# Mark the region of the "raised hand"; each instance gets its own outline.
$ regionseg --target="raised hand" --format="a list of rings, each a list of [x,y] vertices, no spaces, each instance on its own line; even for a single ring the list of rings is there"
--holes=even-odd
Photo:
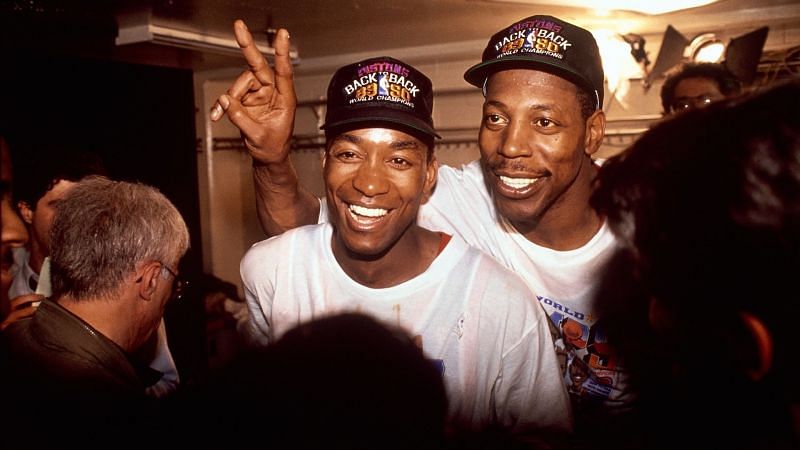
[[[234,125],[241,131],[246,147],[256,163],[268,164],[285,162],[288,157],[296,110],[296,95],[293,82],[293,70],[289,54],[289,32],[284,29],[279,29],[274,42],[275,52],[275,66],[274,71],[269,65],[263,54],[259,51],[248,28],[242,20],[236,20],[233,25],[236,39],[249,66],[248,70],[239,75],[227,92],[219,97],[210,114],[212,120],[217,121],[226,113]]]

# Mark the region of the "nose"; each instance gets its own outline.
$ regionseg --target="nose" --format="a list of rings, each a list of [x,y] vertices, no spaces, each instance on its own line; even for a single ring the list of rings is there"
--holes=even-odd
[[[369,197],[374,197],[388,192],[389,186],[386,174],[380,163],[373,161],[368,161],[361,165],[354,175],[353,183],[353,187],[362,194]]]
[[[28,233],[21,219],[13,207],[8,196],[4,196],[2,200],[2,211],[0,216],[2,223],[2,230],[0,238],[2,241],[2,248],[15,247],[21,247],[28,241]]]
[[[515,158],[529,156],[532,154],[531,146],[529,128],[526,124],[521,121],[511,121],[501,136],[502,141],[499,150],[500,154],[508,158]]]

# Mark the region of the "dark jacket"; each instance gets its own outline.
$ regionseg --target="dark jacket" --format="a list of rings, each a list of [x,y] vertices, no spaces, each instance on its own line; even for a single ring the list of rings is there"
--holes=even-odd
[[[139,370],[122,348],[54,301],[44,300],[32,317],[11,324],[0,336],[0,375],[4,388],[9,394],[3,403],[11,403],[15,412],[12,423],[18,431],[30,428],[36,440],[44,439],[41,447],[48,447],[56,442],[63,446],[64,439],[84,427],[91,426],[95,438],[100,442],[104,436],[117,435],[137,424],[143,425],[157,417],[155,401],[144,395],[150,368]],[[87,445],[86,440],[82,439],[77,445]]]

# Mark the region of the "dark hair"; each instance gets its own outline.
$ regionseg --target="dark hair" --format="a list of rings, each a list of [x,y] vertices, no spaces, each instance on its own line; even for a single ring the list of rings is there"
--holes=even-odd
[[[204,295],[215,293],[221,293],[232,300],[241,301],[237,286],[233,283],[229,282],[209,273],[202,274],[197,282],[197,289]]]
[[[593,92],[582,86],[575,84],[577,92],[576,97],[580,107],[583,120],[586,121],[594,112],[598,110],[595,96]],[[602,105],[600,105],[601,109]]]
[[[675,99],[675,90],[677,86],[682,80],[690,78],[703,78],[713,80],[717,85],[721,93],[727,97],[733,95],[740,93],[742,88],[741,83],[732,72],[726,68],[723,64],[713,63],[696,63],[692,62],[682,64],[669,71],[660,92],[662,107],[665,113],[670,112]]]
[[[757,448],[754,442],[791,440],[791,426],[787,426],[787,405],[800,401],[800,389],[794,379],[800,368],[794,344],[800,304],[797,300],[797,269],[800,265],[800,113],[800,80],[794,80],[751,95],[724,100],[657,124],[620,155],[611,158],[602,166],[591,202],[629,250],[628,267],[640,287],[626,290],[640,307],[630,322],[648,321],[648,303],[653,298],[667,319],[659,331],[658,347],[649,345],[647,358],[660,360],[660,382],[648,384],[671,408],[651,401],[667,421],[672,413],[683,418],[679,427],[703,422],[702,434],[714,440],[717,448]],[[751,332],[743,325],[742,312],[755,316],[766,326],[774,342],[772,366],[766,377],[754,382],[747,373],[759,356]],[[600,294],[599,304],[618,303],[619,282]]]
[[[108,172],[98,154],[86,152],[68,152],[48,151],[36,154],[32,157],[24,159],[20,157],[15,159],[15,166],[14,195],[16,201],[23,201],[32,209],[36,209],[36,203],[61,180],[76,182],[90,175],[98,175],[107,176]]]
[[[444,441],[444,427],[447,410],[447,399],[442,378],[432,362],[428,360],[406,332],[359,313],[341,313],[318,318],[295,327],[267,347],[244,354],[189,396],[181,407],[199,405],[201,422],[225,430],[224,443],[233,448],[243,445],[246,449],[263,442],[265,435],[272,448],[421,449],[441,448]],[[267,434],[253,433],[257,428]],[[199,422],[190,422],[190,426],[197,427]]]

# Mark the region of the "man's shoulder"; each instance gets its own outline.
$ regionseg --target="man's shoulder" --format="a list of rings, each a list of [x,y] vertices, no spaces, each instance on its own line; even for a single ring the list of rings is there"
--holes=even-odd
[[[479,160],[475,160],[459,166],[454,166],[443,164],[439,166],[438,173],[439,181],[446,183],[453,183],[462,185],[469,181],[480,181],[479,185],[483,184],[483,173]]]
[[[325,223],[300,226],[286,231],[278,235],[273,236],[255,243],[247,250],[246,255],[251,254],[260,254],[286,248],[290,251],[297,248],[295,242],[302,242],[310,239],[319,238],[326,230],[329,224]]]
[[[465,255],[473,261],[480,277],[485,278],[490,285],[502,285],[507,289],[509,294],[513,294],[527,298],[533,298],[533,295],[521,276],[501,263],[496,259],[484,251],[467,243],[461,238],[456,235],[452,238],[458,240],[465,248]]]
[[[284,262],[291,256],[300,254],[310,258],[313,252],[323,251],[323,246],[319,245],[330,232],[328,223],[301,226],[253,244],[245,253],[240,263],[241,274],[245,278],[251,269],[263,275],[263,270]],[[281,255],[277,259],[276,255]]]

